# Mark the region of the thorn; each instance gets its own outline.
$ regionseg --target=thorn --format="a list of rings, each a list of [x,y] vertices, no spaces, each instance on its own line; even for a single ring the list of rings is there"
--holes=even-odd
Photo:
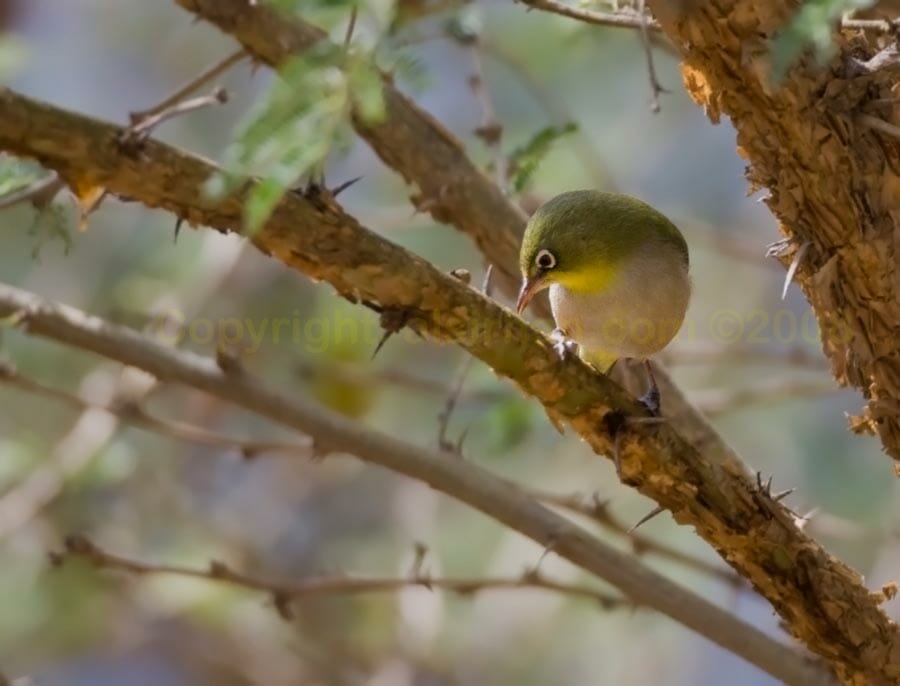
[[[373,360],[390,337],[404,328],[413,317],[412,311],[407,308],[385,307],[380,312],[380,326],[384,329],[385,333],[379,341],[372,355]]]
[[[184,221],[184,217],[177,217],[174,230],[173,243],[177,243],[178,237]]]
[[[409,578],[418,579],[422,577],[424,572],[424,565],[428,552],[428,546],[420,541],[416,541],[414,544],[414,558],[409,571]]]
[[[459,280],[467,285],[471,284],[471,274],[468,269],[462,268],[457,268],[450,271],[450,275]]]
[[[309,451],[310,457],[309,459],[314,462],[322,461],[334,453],[339,451],[333,447],[329,445],[320,439],[313,439]]]
[[[217,560],[211,560],[209,564],[209,575],[213,578],[219,579],[228,577],[231,573],[231,571],[225,563]]]
[[[772,499],[771,490],[773,478],[771,474],[765,484],[763,484],[761,472],[757,471],[756,474],[756,480],[758,489],[766,498]]]
[[[613,439],[613,459],[617,475],[622,481],[621,466],[621,431],[625,424],[625,416],[619,411],[609,411],[603,416],[602,421],[605,430]]]
[[[234,350],[218,347],[216,354],[216,363],[221,370],[227,374],[235,374],[242,371],[242,367],[239,355]]]
[[[776,494],[772,496],[772,500],[778,502],[782,500],[796,491],[796,488],[790,488]]]
[[[333,197],[337,197],[341,193],[360,181],[364,177],[361,175],[356,177],[342,183],[329,191]]]
[[[90,556],[96,552],[95,546],[85,537],[79,534],[73,534],[65,537],[64,541],[64,545],[66,552],[72,555]]]
[[[766,251],[765,256],[777,258],[783,256],[789,252],[791,244],[789,238],[785,238],[769,243],[766,247]]]
[[[294,617],[293,610],[291,604],[292,599],[291,596],[283,591],[277,591],[272,594],[272,601],[275,609],[280,618],[286,621],[291,621]]]
[[[805,241],[796,252],[788,269],[785,278],[781,295],[781,299],[784,300],[786,296],[789,287],[797,271],[811,244],[811,241]]]
[[[626,534],[630,535],[636,531],[641,526],[665,511],[665,508],[661,506],[657,506],[650,512],[642,517],[640,520],[627,530]]]

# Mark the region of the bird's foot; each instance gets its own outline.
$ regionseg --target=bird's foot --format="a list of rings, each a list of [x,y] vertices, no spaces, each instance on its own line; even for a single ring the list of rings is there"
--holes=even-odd
[[[638,400],[647,410],[650,415],[654,417],[661,417],[660,393],[659,389],[654,386],[648,390],[648,392],[641,396]]]
[[[660,404],[661,400],[659,387],[658,386],[649,360],[645,360],[644,364],[647,371],[649,383],[649,387],[646,393],[639,398],[639,402],[645,406],[651,416],[656,417],[661,417],[661,409]]]
[[[578,350],[578,345],[576,341],[568,337],[566,331],[561,328],[555,328],[549,337],[554,341],[553,347],[560,359],[565,360],[573,356],[577,356]]]

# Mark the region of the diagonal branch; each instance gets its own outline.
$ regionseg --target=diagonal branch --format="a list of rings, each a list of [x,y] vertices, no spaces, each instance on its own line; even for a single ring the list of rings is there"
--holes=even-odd
[[[623,479],[673,513],[678,523],[690,525],[771,603],[792,633],[848,677],[862,676],[875,685],[900,672],[900,633],[878,606],[882,598],[868,592],[858,574],[834,558],[797,526],[791,513],[757,486],[740,463],[711,461],[666,424],[639,422],[645,409],[618,386],[577,359],[560,360],[549,340],[518,318],[452,276],[368,230],[341,209],[333,198],[321,192],[308,196],[292,193],[284,197],[265,226],[249,238],[259,249],[315,279],[328,280],[343,297],[387,313],[400,313],[423,335],[462,346],[543,404],[550,416],[569,423],[596,453],[609,456],[618,447]],[[202,185],[217,168],[204,160],[149,139],[137,153],[118,144],[121,128],[33,101],[8,89],[0,93],[0,149],[34,157],[75,185],[91,182],[152,207],[162,207],[195,224],[211,226],[224,232],[241,230],[244,199],[253,182],[219,204],[205,197]],[[71,345],[86,344],[83,332],[77,326],[63,333]],[[96,351],[114,356],[116,348],[107,342]],[[198,375],[197,385],[211,381],[207,376]],[[25,311],[30,327],[37,319]]]
[[[363,460],[416,479],[471,506],[528,537],[581,568],[603,578],[621,590],[634,603],[655,608],[791,684],[833,684],[831,677],[818,665],[701,598],[676,585],[642,565],[639,561],[602,543],[576,525],[546,509],[512,485],[473,464],[416,447],[362,425],[294,394],[290,395],[268,387],[246,370],[224,370],[215,360],[186,351],[168,349],[133,330],[42,299],[30,293],[0,283],[0,316],[14,316],[28,334],[42,336],[141,368],[163,381],[176,382],[204,391],[308,435],[334,452],[347,452]]]

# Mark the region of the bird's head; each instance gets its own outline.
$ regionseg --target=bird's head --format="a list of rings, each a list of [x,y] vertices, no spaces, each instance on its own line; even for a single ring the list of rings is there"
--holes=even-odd
[[[587,190],[565,192],[546,202],[534,214],[529,221],[524,235],[520,253],[522,284],[516,307],[517,313],[521,314],[536,294],[554,284],[559,284],[572,291],[585,293],[601,291],[615,276],[620,266],[638,246],[643,234],[642,226],[647,220],[647,212],[656,212],[643,202],[623,195]]]

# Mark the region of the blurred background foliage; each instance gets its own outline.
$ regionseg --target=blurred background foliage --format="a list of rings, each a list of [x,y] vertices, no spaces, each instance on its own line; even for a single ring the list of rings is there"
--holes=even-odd
[[[238,452],[179,442],[131,427],[100,411],[84,411],[0,385],[0,670],[40,686],[230,684],[671,684],[770,683],[758,670],[650,611],[602,611],[586,601],[526,590],[486,592],[465,599],[417,588],[394,594],[310,598],[283,621],[263,596],[201,581],[110,574],[73,562],[52,570],[46,558],[69,532],[83,533],[110,550],[144,559],[205,566],[211,558],[269,578],[294,579],[321,573],[407,574],[416,542],[425,543],[432,575],[519,575],[542,557],[540,548],[426,488],[343,457],[316,463],[282,456],[244,460]],[[713,127],[680,90],[677,65],[664,50],[655,55],[666,93],[660,114],[651,114],[645,62],[637,32],[588,26],[503,1],[375,0],[359,3],[352,42],[344,47],[351,0],[278,2],[331,32],[337,46],[287,64],[282,82],[245,61],[218,80],[232,95],[227,104],[170,121],[156,136],[222,162],[227,173],[209,183],[217,194],[251,173],[269,180],[247,209],[248,224],[259,226],[281,192],[313,178],[334,185],[362,175],[339,199],[361,222],[447,270],[465,267],[479,284],[485,265],[467,237],[412,210],[409,189],[351,134],[346,117],[353,104],[374,122],[384,114],[375,63],[460,138],[489,173],[495,174],[498,149],[508,164],[510,192],[529,210],[559,191],[589,186],[640,195],[676,220],[691,246],[695,295],[687,325],[663,360],[753,468],[775,475],[776,486],[799,488],[789,501],[799,513],[815,512],[808,529],[877,586],[889,580],[900,558],[895,480],[875,438],[850,435],[845,416],[861,407],[857,393],[834,389],[807,304],[795,288],[781,301],[783,269],[763,257],[766,244],[779,238],[774,220],[747,188],[729,124]],[[398,334],[371,360],[380,332],[375,315],[348,304],[230,236],[184,228],[174,241],[172,216],[108,199],[79,232],[73,202],[62,195],[44,207],[14,206],[0,212],[4,235],[0,274],[8,282],[163,336],[173,321],[187,329],[182,345],[209,353],[240,324],[239,349],[252,370],[377,428],[429,447],[437,445],[439,417],[464,357],[461,351]],[[52,103],[121,122],[235,49],[231,40],[165,2],[3,0],[0,9],[4,38],[0,67],[7,84]],[[557,493],[597,493],[626,522],[636,521],[653,505],[617,483],[613,470],[572,436],[559,437],[538,408],[476,361],[447,430],[453,442],[465,431],[464,456],[512,479]],[[28,376],[99,402],[138,397],[155,416],[182,419],[231,436],[271,440],[295,437],[196,392],[164,386],[92,356],[1,329],[2,354]],[[756,595],[647,554],[646,563],[777,635],[773,613]],[[786,29],[783,49],[790,60],[812,43],[823,50],[816,28],[852,3],[830,1],[799,17]],[[712,563],[719,558],[690,532],[661,515],[644,532]],[[34,164],[6,158],[0,170],[0,191],[6,193],[43,175]],[[484,99],[472,90],[478,72],[501,129],[486,137]],[[578,580],[579,573],[549,554],[540,569],[562,580]],[[600,532],[623,549],[626,540]]]

